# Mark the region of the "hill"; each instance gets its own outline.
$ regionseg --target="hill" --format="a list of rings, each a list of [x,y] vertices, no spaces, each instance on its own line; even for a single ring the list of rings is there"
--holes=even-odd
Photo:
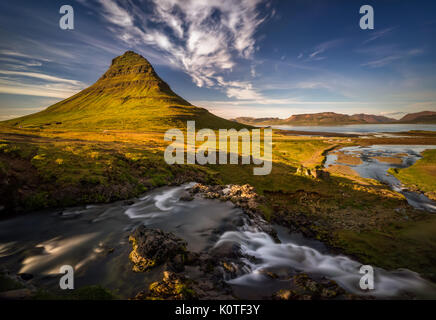
[[[55,104],[40,112],[4,122],[6,125],[24,128],[46,128],[74,130],[124,129],[131,130],[142,130],[158,132],[174,127],[181,128],[186,127],[186,120],[195,120],[197,128],[239,128],[243,125],[210,114],[206,109],[195,107],[172,91],[168,84],[159,77],[150,63],[143,57],[132,51],[128,51],[122,55],[113,59],[110,67],[96,83],[73,96]]]
[[[280,124],[283,120],[279,118],[261,118],[243,117],[239,117],[237,118],[231,119],[231,121],[235,121],[239,123],[256,126],[269,125]]]
[[[435,124],[436,122],[436,112],[430,111],[421,111],[423,112],[411,113],[406,115],[398,121],[404,123],[426,123],[430,124],[431,123]]]
[[[271,118],[259,118],[241,117],[234,119],[235,121],[246,124],[253,125],[327,125],[359,124],[391,123],[396,120],[387,117],[367,114],[356,114],[352,115],[340,114],[332,112],[321,112],[323,113],[305,114],[301,114],[293,115],[287,119]]]

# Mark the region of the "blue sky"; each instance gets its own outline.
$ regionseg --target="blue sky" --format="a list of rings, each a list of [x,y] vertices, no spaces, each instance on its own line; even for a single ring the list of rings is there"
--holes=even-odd
[[[109,66],[112,59],[128,50],[133,50],[143,55],[154,65],[157,72],[177,93],[196,105],[204,107],[218,115],[230,118],[238,116],[271,117],[287,117],[293,114],[332,111],[342,113],[372,113],[399,117],[405,113],[426,110],[436,111],[436,1],[385,1],[267,0],[88,0],[66,1],[44,0],[34,1],[16,0],[0,2],[0,120],[11,118],[35,112],[69,96],[94,83]],[[373,5],[375,15],[375,30],[361,30],[359,26],[359,7],[365,4]],[[59,8],[68,3],[74,8],[75,30],[61,30],[59,26]]]

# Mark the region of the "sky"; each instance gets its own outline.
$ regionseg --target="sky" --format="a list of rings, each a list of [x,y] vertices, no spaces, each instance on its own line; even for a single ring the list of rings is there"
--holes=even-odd
[[[241,116],[286,118],[294,114],[322,112],[328,111],[347,114],[364,113],[383,115],[398,118],[406,113],[427,110],[436,111],[436,1],[366,0],[84,0],[17,0],[0,2],[0,121],[36,112],[93,84],[108,68],[113,58],[131,49],[149,60],[157,72],[172,88],[175,92],[195,105],[203,107],[220,116],[230,118]],[[62,30],[59,25],[60,7],[68,3],[74,10],[74,30]],[[374,10],[374,30],[362,30],[359,25],[361,15],[358,11],[362,5],[371,5]]]

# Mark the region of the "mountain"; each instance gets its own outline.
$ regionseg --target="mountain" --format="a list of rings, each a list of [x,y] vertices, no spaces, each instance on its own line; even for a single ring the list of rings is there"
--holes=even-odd
[[[351,116],[351,120],[352,119],[363,122],[364,123],[374,124],[381,123],[388,123],[393,122],[396,120],[395,119],[384,116],[380,116],[367,114],[355,114]]]
[[[181,128],[186,127],[186,121],[195,119],[197,128],[209,128],[213,129],[226,128],[239,128],[243,125],[219,117],[209,113],[206,109],[195,107],[172,91],[168,84],[159,77],[150,63],[142,56],[132,51],[128,51],[122,55],[113,59],[110,67],[94,84],[73,96],[55,104],[40,112],[4,122],[7,125],[31,128],[47,128],[77,130],[121,129],[155,131],[164,131],[169,128]]]
[[[241,117],[233,120],[245,124],[254,125],[328,125],[357,124],[393,123],[396,120],[382,116],[363,114],[348,115],[331,112],[321,112],[323,113],[305,114],[301,114],[293,115],[287,119],[271,118],[259,118]]]
[[[398,122],[405,123],[431,123],[436,124],[436,112],[430,111],[421,111],[423,112],[411,113],[406,115],[402,118]]]
[[[235,121],[239,123],[256,126],[269,125],[280,124],[283,120],[279,118],[262,118],[244,117],[237,117],[239,118],[230,119],[231,121]]]

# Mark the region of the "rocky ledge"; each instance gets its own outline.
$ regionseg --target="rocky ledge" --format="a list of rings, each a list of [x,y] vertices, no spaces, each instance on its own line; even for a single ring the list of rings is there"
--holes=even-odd
[[[129,256],[132,263],[132,270],[136,272],[146,272],[157,267],[162,267],[162,280],[153,283],[146,289],[136,295],[135,299],[224,299],[234,299],[231,288],[226,283],[224,279],[234,278],[243,274],[244,264],[240,261],[242,256],[239,246],[235,244],[224,243],[207,252],[191,252],[186,249],[186,242],[173,234],[155,229],[150,229],[140,225],[129,238],[133,248]]]
[[[230,201],[237,207],[241,208],[246,215],[250,218],[250,222],[255,228],[268,234],[278,241],[276,231],[263,218],[263,214],[259,208],[260,203],[263,201],[263,197],[257,194],[254,188],[250,184],[242,185],[205,185],[199,183],[192,187],[180,200],[190,200],[197,196],[209,199],[217,199],[223,201]]]
[[[362,299],[362,297],[346,293],[335,281],[323,278],[316,281],[304,272],[293,277],[291,282],[290,289],[282,289],[272,296],[274,300],[316,300],[339,299],[353,300],[356,299]]]

